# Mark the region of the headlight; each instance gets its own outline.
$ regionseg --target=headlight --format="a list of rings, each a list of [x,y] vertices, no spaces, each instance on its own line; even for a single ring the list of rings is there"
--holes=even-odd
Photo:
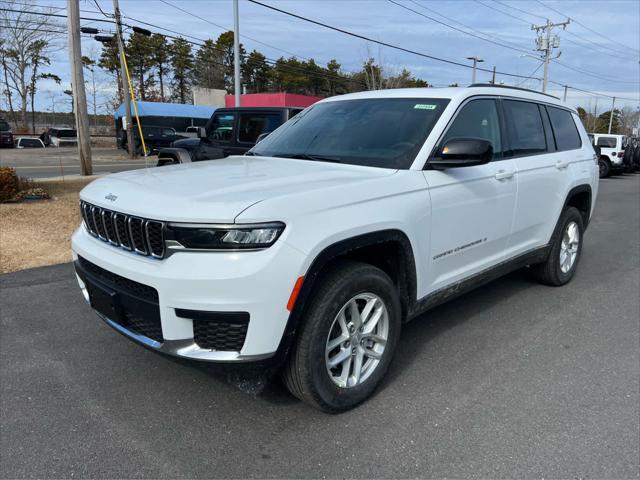
[[[197,250],[227,250],[250,249],[262,249],[267,248],[274,244],[286,226],[279,222],[265,224],[227,225],[192,225],[170,224],[166,230],[167,247],[172,250],[190,249]]]

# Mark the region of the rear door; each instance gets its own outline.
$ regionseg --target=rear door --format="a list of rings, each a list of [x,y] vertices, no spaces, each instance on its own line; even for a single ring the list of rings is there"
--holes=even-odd
[[[559,137],[557,146],[546,106],[529,101],[504,99],[503,106],[508,127],[509,155],[513,158],[518,172],[518,191],[513,229],[507,252],[510,258],[547,244],[549,240],[568,190],[567,186],[570,181],[570,164],[574,157],[570,150],[582,148],[578,133],[569,111],[563,110],[554,113],[554,119]],[[569,129],[578,137],[576,145]],[[566,119],[572,123],[566,124]]]
[[[510,234],[515,205],[516,187],[515,168],[513,160],[504,158],[503,152],[502,123],[497,100],[493,98],[478,97],[469,100],[461,106],[440,140],[434,155],[441,150],[447,140],[454,138],[482,138],[490,141],[494,149],[494,159],[489,164],[439,170],[425,170],[424,175],[429,186],[432,208],[432,218],[430,231],[425,233],[431,237],[431,249],[428,268],[430,290],[434,291],[477,273],[502,261]]]

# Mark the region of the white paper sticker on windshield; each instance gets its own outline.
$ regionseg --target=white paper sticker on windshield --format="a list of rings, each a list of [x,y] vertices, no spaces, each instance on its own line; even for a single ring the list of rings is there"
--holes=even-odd
[[[414,105],[414,109],[435,110],[437,105],[433,104],[416,104]]]

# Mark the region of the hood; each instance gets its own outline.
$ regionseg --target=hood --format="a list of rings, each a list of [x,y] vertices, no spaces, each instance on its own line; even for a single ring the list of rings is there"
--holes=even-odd
[[[172,147],[177,148],[182,148],[188,150],[193,150],[198,146],[200,142],[200,138],[182,138],[184,139],[179,139],[172,142]]]
[[[284,198],[298,194],[352,184],[393,175],[395,170],[311,161],[265,157],[233,156],[225,159],[159,167],[116,173],[94,181],[82,190],[80,195],[82,199],[105,208],[146,218],[170,221],[220,223],[232,223],[239,214],[249,207],[266,199]],[[270,220],[277,220],[277,211]]]

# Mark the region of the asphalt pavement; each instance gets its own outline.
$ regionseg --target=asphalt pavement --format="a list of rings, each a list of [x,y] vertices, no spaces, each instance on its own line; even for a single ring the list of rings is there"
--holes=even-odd
[[[259,394],[246,393],[206,367],[175,361],[141,348],[110,329],[93,314],[80,295],[70,263],[0,276],[1,296],[0,367],[0,476],[4,478],[35,477],[191,477],[228,477],[362,478],[385,477],[521,478],[640,478],[640,174],[602,180],[595,216],[589,227],[577,276],[566,287],[554,288],[535,284],[524,271],[516,272],[433,310],[405,326],[389,375],[374,397],[353,411],[333,416],[319,412],[292,398],[278,382],[272,382]]]
[[[45,149],[0,149],[0,166],[6,166],[15,168],[18,175],[34,179],[41,179],[81,174],[77,147],[50,147]],[[106,174],[145,167],[145,158],[139,158],[134,160],[128,159],[125,152],[116,148],[94,147],[92,151],[94,174]],[[150,156],[148,162],[149,166],[155,166],[158,159],[154,156]]]

